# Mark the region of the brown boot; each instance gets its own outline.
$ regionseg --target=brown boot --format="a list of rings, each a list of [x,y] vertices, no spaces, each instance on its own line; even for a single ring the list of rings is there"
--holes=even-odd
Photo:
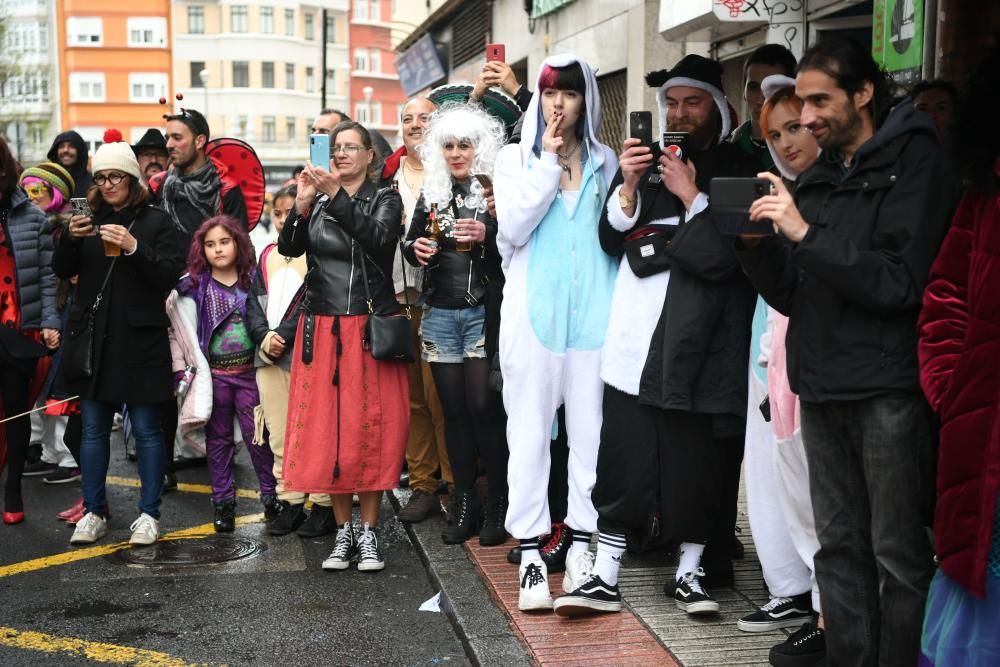
[[[421,522],[441,512],[441,507],[440,502],[435,495],[426,492],[421,490],[415,490],[411,495],[405,507],[401,509],[398,515],[398,519],[403,522],[414,523]]]

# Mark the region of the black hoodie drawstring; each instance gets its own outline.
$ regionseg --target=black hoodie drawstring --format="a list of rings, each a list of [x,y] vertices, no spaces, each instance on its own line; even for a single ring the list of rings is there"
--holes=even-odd
[[[335,339],[335,353],[336,365],[333,376],[332,383],[336,388],[337,403],[336,430],[336,440],[337,440],[335,464],[333,474],[333,479],[337,480],[340,475],[339,456],[341,440],[340,428],[341,420],[340,372],[340,365],[343,349],[341,338],[341,330],[339,316],[334,314],[331,332]]]

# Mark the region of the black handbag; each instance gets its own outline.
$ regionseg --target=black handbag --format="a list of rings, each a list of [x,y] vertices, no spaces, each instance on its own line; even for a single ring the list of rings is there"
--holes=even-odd
[[[406,280],[406,267],[403,265],[404,296],[405,305],[399,313],[391,315],[380,315],[375,313],[369,287],[366,267],[367,259],[366,253],[362,252],[361,257],[362,274],[369,317],[365,327],[364,344],[375,360],[415,362],[416,358],[411,328],[411,308]],[[402,263],[402,252],[399,259]]]
[[[67,381],[76,382],[92,379],[94,372],[94,340],[96,316],[117,259],[117,256],[112,261],[105,276],[101,287],[91,307],[86,310],[83,319],[75,325],[71,323],[66,341],[63,347],[60,365],[62,375]]]
[[[623,243],[625,254],[632,272],[639,278],[647,277],[670,269],[671,263],[665,252],[676,232],[677,226],[671,225],[646,225],[638,228],[627,234]]]

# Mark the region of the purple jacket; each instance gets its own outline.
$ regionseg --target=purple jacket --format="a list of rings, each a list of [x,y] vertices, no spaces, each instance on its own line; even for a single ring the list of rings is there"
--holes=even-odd
[[[212,278],[210,269],[206,269],[201,275],[197,287],[193,287],[193,282],[190,275],[184,276],[176,287],[178,293],[193,299],[197,305],[198,319],[198,340],[201,351],[208,359],[210,341],[216,329],[234,312],[238,309],[245,321],[247,314],[246,305],[249,293],[238,285],[234,292],[221,288]],[[208,290],[212,290],[217,296],[215,303],[222,305],[210,313],[207,296]]]

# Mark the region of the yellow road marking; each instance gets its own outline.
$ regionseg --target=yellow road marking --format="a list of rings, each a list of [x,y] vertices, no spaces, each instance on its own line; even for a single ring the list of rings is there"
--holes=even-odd
[[[108,476],[106,482],[109,485],[137,488],[141,486],[140,480],[131,478],[116,476]],[[209,485],[184,483],[178,483],[178,491],[184,492],[206,494],[211,494],[212,490]],[[260,494],[255,491],[244,489],[236,489],[236,495],[241,498],[258,499]]]
[[[68,638],[32,631],[24,631],[6,627],[0,627],[0,645],[15,648],[54,654],[62,654],[103,663],[126,664],[136,667],[194,667],[196,663],[189,663],[166,653],[74,638]]]
[[[0,578],[44,569],[83,560],[105,556],[130,546],[129,542],[125,541],[106,545],[93,546],[29,560],[0,567]],[[213,524],[209,523],[172,532],[162,535],[160,541],[205,537],[215,534]],[[239,526],[261,522],[264,517],[263,513],[237,517],[235,524]]]

